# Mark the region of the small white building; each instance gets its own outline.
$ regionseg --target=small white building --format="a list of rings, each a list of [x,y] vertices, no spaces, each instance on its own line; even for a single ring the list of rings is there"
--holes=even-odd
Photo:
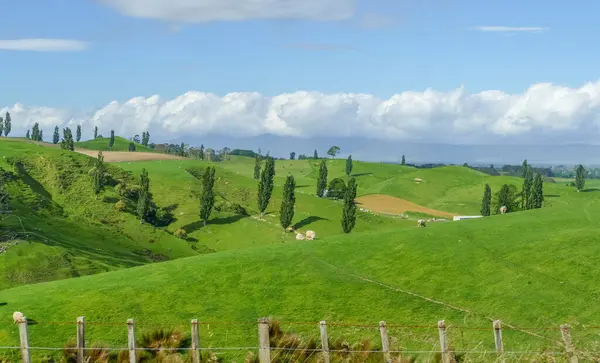
[[[465,219],[471,219],[478,218],[482,218],[482,216],[454,216],[453,219],[453,221],[457,221]]]

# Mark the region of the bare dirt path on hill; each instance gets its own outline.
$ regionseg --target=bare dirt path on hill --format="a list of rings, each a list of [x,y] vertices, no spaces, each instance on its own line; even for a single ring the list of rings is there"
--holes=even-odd
[[[104,161],[107,162],[119,162],[142,161],[165,160],[186,160],[187,158],[182,157],[178,156],[160,153],[144,152],[131,152],[109,151],[103,151]],[[75,151],[79,153],[87,155],[91,157],[97,157],[98,151],[94,150],[82,149],[76,149]]]
[[[377,213],[398,215],[407,212],[413,212],[424,213],[430,215],[448,218],[451,218],[456,215],[451,213],[437,210],[425,207],[406,200],[387,195],[377,194],[370,195],[367,195],[356,198],[356,203],[362,207]]]

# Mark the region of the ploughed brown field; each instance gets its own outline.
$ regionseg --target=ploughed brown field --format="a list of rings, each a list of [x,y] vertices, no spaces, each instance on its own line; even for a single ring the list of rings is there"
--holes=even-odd
[[[356,198],[356,203],[362,207],[377,213],[397,215],[407,212],[415,212],[447,218],[451,218],[457,214],[454,214],[425,207],[406,200],[387,195],[377,194],[373,194],[371,195],[367,195]]]
[[[164,160],[186,160],[186,158],[178,156],[160,153],[142,152],[132,152],[110,151],[103,151],[104,161],[107,162],[118,162],[141,161]],[[93,157],[97,157],[98,151],[95,150],[79,149],[74,150],[79,153],[87,155]]]

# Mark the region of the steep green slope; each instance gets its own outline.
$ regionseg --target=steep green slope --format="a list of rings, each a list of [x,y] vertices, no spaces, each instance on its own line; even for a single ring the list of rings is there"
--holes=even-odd
[[[129,151],[129,146],[131,141],[121,137],[115,135],[115,141],[113,147],[109,149],[109,142],[111,138],[107,137],[80,142],[76,143],[74,147],[79,148],[93,150],[110,151]],[[135,143],[136,151],[141,152],[154,152],[154,150],[137,143]]]
[[[54,321],[71,321],[83,314],[90,322],[121,323],[133,316],[144,331],[158,326],[187,328],[188,320],[253,322],[259,316],[272,315],[287,321],[318,321],[322,319],[376,324],[380,319],[392,324],[433,325],[439,320],[470,327],[489,327],[491,319],[500,319],[513,326],[551,328],[565,322],[572,323],[574,340],[582,350],[592,346],[591,332],[583,324],[598,325],[600,289],[595,282],[600,273],[596,260],[600,252],[600,228],[595,217],[600,211],[599,192],[577,193],[563,189],[559,198],[566,200],[561,207],[495,216],[483,219],[431,225],[424,229],[416,228],[333,236],[313,241],[217,253],[86,277],[0,291],[0,314],[8,321],[13,310],[20,310],[40,323],[30,328],[32,344],[39,346],[60,346],[73,334],[74,328],[43,323]],[[215,325],[201,326],[205,346],[250,346],[256,344],[255,325]],[[551,342],[560,338],[558,330],[535,331],[543,339],[516,330],[505,332],[505,346],[511,350],[548,348],[560,349]],[[453,329],[450,334],[454,349],[493,349],[493,337],[489,331]],[[391,329],[404,348],[432,349],[436,339],[435,330],[407,333]],[[90,330],[89,341],[101,340],[112,346],[125,344],[125,327],[106,324]],[[0,345],[17,345],[17,333],[13,326],[0,331]],[[350,328],[336,328],[335,333],[356,336],[370,333]],[[315,327],[293,326],[315,336]]]
[[[182,241],[163,231],[147,225],[140,225],[136,217],[130,214],[117,212],[114,207],[115,196],[110,186],[102,199],[96,200],[92,190],[91,179],[88,175],[93,160],[80,154],[4,139],[0,143],[0,167],[7,173],[6,188],[11,196],[13,212],[11,217],[1,223],[0,229],[17,233],[19,243],[0,255],[0,289],[18,284],[37,282],[82,275],[148,263],[154,261],[189,256],[197,254],[186,241]],[[120,168],[109,167],[113,177],[129,179],[133,178]]]

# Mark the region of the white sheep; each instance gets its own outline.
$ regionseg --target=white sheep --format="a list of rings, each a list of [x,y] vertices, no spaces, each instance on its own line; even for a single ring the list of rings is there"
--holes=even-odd
[[[420,227],[425,227],[426,225],[425,220],[419,219],[417,222],[417,226]]]
[[[314,240],[316,237],[316,233],[314,231],[310,230],[308,231],[307,231],[305,235],[306,235],[306,239],[309,240]]]
[[[298,233],[297,235],[296,233],[296,240],[304,240],[305,238],[303,234],[302,233]]]
[[[501,206],[500,208],[500,212],[501,214],[505,214],[507,211],[507,207],[505,206]]]
[[[20,312],[14,312],[13,315],[13,319],[15,324],[21,323],[25,321],[25,316]]]

